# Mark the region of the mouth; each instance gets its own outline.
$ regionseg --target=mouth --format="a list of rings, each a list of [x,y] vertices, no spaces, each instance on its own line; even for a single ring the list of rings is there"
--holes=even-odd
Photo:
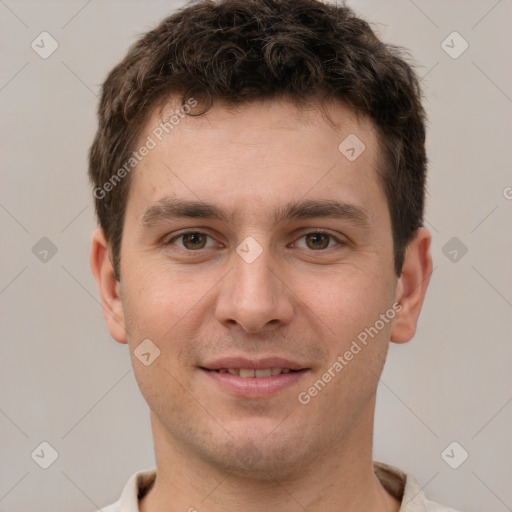
[[[238,397],[249,398],[260,398],[273,396],[295,384],[308,373],[310,369],[298,363],[281,358],[268,358],[257,360],[251,360],[244,358],[225,358],[197,368],[208,378],[210,383],[214,382],[219,390]]]
[[[238,376],[244,378],[264,378],[277,376],[281,374],[288,374],[294,372],[299,372],[303,369],[295,370],[288,368],[263,368],[259,369],[241,368],[228,368],[210,369],[201,367],[201,369],[208,371],[215,372],[221,374],[226,374]]]

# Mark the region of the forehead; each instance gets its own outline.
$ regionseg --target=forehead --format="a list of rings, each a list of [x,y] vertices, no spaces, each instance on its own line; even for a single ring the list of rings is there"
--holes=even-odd
[[[293,131],[299,136],[319,134],[317,138],[311,138],[316,146],[324,137],[326,131],[330,131],[336,138],[346,133],[358,133],[368,139],[374,137],[374,123],[365,116],[357,114],[354,110],[340,100],[334,99],[328,101],[315,98],[297,103],[290,99],[267,98],[237,105],[217,99],[208,107],[202,99],[190,98],[181,105],[181,98],[172,96],[163,101],[148,114],[145,128],[142,133],[143,138],[152,134],[159,138],[158,133],[162,127],[165,133],[160,134],[165,138],[172,134],[179,136],[191,132],[209,132],[210,137],[215,133],[231,135],[230,140],[234,139],[240,142],[250,142],[262,135],[262,131],[271,130]],[[367,140],[370,145],[373,141]]]
[[[267,210],[261,210],[262,203],[269,206],[268,212],[294,200],[319,197],[344,199],[342,195],[365,191],[382,196],[377,178],[378,144],[373,124],[366,118],[357,117],[351,109],[339,102],[323,105],[321,110],[314,102],[299,109],[287,100],[270,100],[255,102],[236,107],[217,102],[204,114],[192,117],[180,113],[180,103],[172,98],[165,106],[153,110],[139,140],[139,146],[150,140],[152,148],[136,167],[133,173],[128,204],[134,203],[140,220],[141,210],[165,197],[171,196],[227,203],[249,211],[252,203],[258,202],[261,217]]]

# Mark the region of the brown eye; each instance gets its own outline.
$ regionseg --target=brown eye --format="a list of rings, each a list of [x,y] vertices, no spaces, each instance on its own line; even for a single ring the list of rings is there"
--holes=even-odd
[[[188,231],[174,237],[163,244],[169,247],[175,245],[182,249],[190,251],[196,251],[213,247],[215,246],[215,242],[212,237],[202,232]]]
[[[329,246],[330,236],[326,234],[322,233],[313,233],[305,235],[306,245],[311,249],[324,249]]]
[[[301,236],[294,244],[294,246],[303,249],[318,251],[329,249],[333,249],[336,247],[342,247],[345,245],[344,241],[331,233],[320,230],[318,231],[312,231]]]
[[[183,240],[183,244],[185,248],[191,250],[204,248],[206,241],[206,236],[202,233],[196,232],[198,233],[190,232],[192,233],[187,233],[181,236]]]

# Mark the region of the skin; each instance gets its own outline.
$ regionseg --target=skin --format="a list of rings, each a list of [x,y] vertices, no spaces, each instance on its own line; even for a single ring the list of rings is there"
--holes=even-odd
[[[150,408],[158,474],[153,488],[139,504],[142,512],[179,511],[261,511],[267,507],[277,511],[397,511],[400,503],[383,489],[372,468],[372,441],[376,390],[390,341],[402,344],[413,337],[431,272],[430,233],[422,227],[408,246],[401,276],[394,273],[391,223],[385,196],[377,177],[378,143],[371,123],[340,103],[324,105],[337,126],[330,125],[314,105],[302,111],[282,99],[251,103],[234,110],[218,102],[203,116],[184,118],[138,165],[133,172],[124,225],[119,284],[114,277],[107,240],[99,227],[92,236],[91,267],[98,285],[109,331],[115,340],[129,345],[135,376]],[[239,398],[214,384],[198,367],[217,358],[230,355],[252,357],[279,356],[298,361],[309,370],[287,388],[265,398]],[[231,215],[225,220],[202,218],[166,219],[146,228],[141,224],[145,211],[164,197],[214,203]],[[365,329],[373,324],[398,301],[402,310],[306,405],[299,403],[298,394],[309,389]],[[275,213],[297,200],[336,200],[351,204],[364,213],[366,224],[347,218],[318,217],[276,222]],[[352,163],[337,148],[350,133],[365,143],[366,150]],[[149,366],[142,365],[133,352],[146,337],[160,349],[160,356]],[[262,248],[261,256],[247,264],[235,248],[250,235]],[[161,121],[156,108],[140,138],[142,142]],[[177,238],[186,229],[209,236],[191,239]],[[241,456],[246,449],[254,455],[252,464]],[[318,229],[328,230],[329,237],[315,236]]]

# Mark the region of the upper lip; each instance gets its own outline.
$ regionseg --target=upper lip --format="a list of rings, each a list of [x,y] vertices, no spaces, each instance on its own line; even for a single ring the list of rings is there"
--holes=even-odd
[[[294,361],[280,357],[266,357],[255,359],[251,359],[243,357],[225,357],[201,365],[201,367],[209,370],[228,369],[253,369],[284,368],[288,368],[294,370],[306,369],[306,366]]]

